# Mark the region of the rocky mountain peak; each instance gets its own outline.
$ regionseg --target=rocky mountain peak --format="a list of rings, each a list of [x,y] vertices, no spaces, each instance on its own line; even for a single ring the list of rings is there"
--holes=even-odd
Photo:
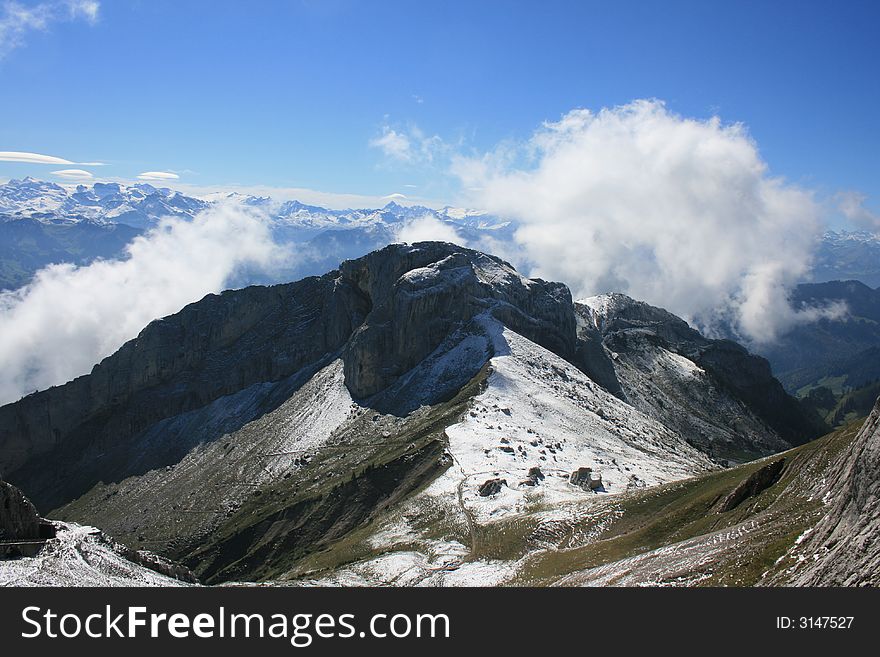
[[[346,382],[354,397],[367,397],[385,388],[437,348],[446,337],[482,313],[488,312],[514,330],[564,357],[570,358],[576,349],[575,321],[570,293],[565,285],[525,279],[501,259],[448,243],[425,242],[412,245],[394,244],[359,259],[345,262],[340,266],[341,278],[355,286],[369,299],[371,310],[364,325],[355,334],[344,352]]]
[[[101,454],[105,446],[123,443],[166,418],[194,410],[255,385],[279,382],[309,368],[319,368],[337,356],[344,362],[345,383],[354,399],[364,399],[383,391],[437,349],[450,335],[467,330],[471,320],[486,312],[532,340],[567,358],[575,352],[576,332],[570,293],[563,284],[526,280],[500,259],[447,243],[394,244],[359,259],[343,262],[339,270],[293,283],[268,287],[256,286],[209,296],[169,317],[152,322],[139,335],[96,366],[90,374],[0,408],[0,473],[32,469],[24,478],[49,478],[45,491],[64,485],[65,477],[56,480],[41,455],[50,453],[60,469],[68,458],[82,459],[84,453]],[[432,392],[413,401],[415,405],[433,403]],[[69,497],[80,484],[74,484],[50,505]],[[474,372],[461,371],[464,383]],[[458,378],[445,387],[453,392]],[[485,360],[471,364],[478,370]]]
[[[620,294],[603,294],[575,302],[579,338],[590,355],[586,369],[609,390],[619,387],[617,394],[641,410],[675,428],[703,450],[722,460],[741,459],[743,454],[754,456],[765,455],[817,437],[827,429],[819,417],[806,412],[783,388],[773,376],[768,362],[733,341],[708,339],[682,319],[665,310]]]

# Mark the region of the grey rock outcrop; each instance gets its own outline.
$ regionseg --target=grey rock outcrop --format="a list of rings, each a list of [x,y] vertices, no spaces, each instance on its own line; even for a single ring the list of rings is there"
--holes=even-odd
[[[575,303],[578,320],[578,332],[583,350],[591,349],[594,379],[611,380],[619,386],[621,398],[688,438],[690,443],[718,459],[743,460],[744,456],[762,456],[801,444],[824,433],[827,429],[821,420],[788,395],[772,374],[768,362],[730,340],[709,340],[676,315],[621,294],[609,294]],[[604,361],[596,353],[601,349],[607,357]]]
[[[597,490],[603,487],[602,475],[594,471],[589,467],[579,467],[576,471],[572,472],[569,477],[569,483],[587,490]]]
[[[588,467],[579,467],[576,471],[572,472],[569,477],[569,483],[583,487],[588,487],[590,476],[592,472],[592,468]]]
[[[478,492],[481,497],[486,497],[495,495],[501,492],[503,486],[507,486],[507,481],[499,478],[494,478],[486,481],[481,484],[478,489]]]
[[[533,486],[540,485],[538,484],[546,478],[539,466],[532,466],[527,473],[527,478],[520,483],[520,485]]]
[[[785,457],[767,464],[757,470],[730,492],[720,505],[719,512],[724,513],[734,509],[746,500],[756,496],[777,482],[782,474],[785,463]]]
[[[19,489],[5,482],[0,481],[0,541],[6,541],[36,539],[40,538],[40,531],[41,519],[34,506]]]
[[[39,553],[47,540],[55,537],[56,529],[53,523],[40,517],[35,507],[19,489],[3,481],[0,481],[0,559],[33,556]]]
[[[794,549],[807,557],[802,561],[803,567],[796,570],[790,584],[809,586],[880,586],[880,400],[878,400],[853,443],[827,475],[832,496],[829,511],[803,543]]]
[[[510,265],[495,257],[442,243],[421,243],[412,246],[392,245],[356,260],[344,262],[340,269],[343,279],[357,287],[372,304],[368,319],[356,332],[346,347],[344,356],[346,383],[356,398],[366,398],[383,390],[436,349],[447,336],[487,310],[508,327],[565,358],[571,359],[576,351],[575,319],[569,289],[562,284],[522,278]]]

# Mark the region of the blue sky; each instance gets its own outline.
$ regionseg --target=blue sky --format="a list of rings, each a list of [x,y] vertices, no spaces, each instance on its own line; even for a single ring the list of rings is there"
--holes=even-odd
[[[19,1],[17,5],[0,0],[0,150],[49,154],[76,162],[105,162],[106,167],[82,167],[98,177],[130,179],[145,171],[175,171],[182,185],[300,187],[330,192],[380,196],[396,192],[419,198],[454,201],[459,189],[442,158],[400,162],[375,145],[384,133],[433,136],[461,153],[485,152],[504,142],[527,139],[543,121],[555,121],[574,108],[600,109],[642,98],[661,98],[674,113],[703,119],[717,114],[726,122],[746,123],[772,173],[830,196],[842,190],[858,190],[875,209],[880,197],[880,129],[877,124],[880,2],[672,2],[527,2],[279,1],[247,2],[151,0],[101,2],[94,16],[70,8],[83,0]],[[28,175],[51,179],[56,166],[0,161],[0,179]],[[10,15],[21,8],[44,11],[45,25],[20,29],[11,42]]]

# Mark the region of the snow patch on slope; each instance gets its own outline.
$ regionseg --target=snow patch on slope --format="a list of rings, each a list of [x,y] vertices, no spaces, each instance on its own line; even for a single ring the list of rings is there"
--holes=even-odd
[[[458,423],[446,429],[453,465],[422,491],[385,518],[365,542],[372,556],[338,569],[322,578],[300,582],[313,585],[351,585],[466,586],[502,584],[515,578],[529,554],[511,560],[488,559],[473,551],[479,527],[529,516],[538,520],[539,528],[548,535],[547,547],[553,550],[552,529],[555,525],[573,526],[589,512],[598,519],[591,531],[598,532],[619,512],[613,507],[589,510],[609,494],[681,479],[712,469],[713,464],[678,435],[601,388],[571,364],[507,328],[487,314],[478,319],[493,349],[486,389],[472,400],[468,413]],[[580,467],[590,467],[602,474],[604,486],[597,494],[569,483],[569,474]],[[505,479],[506,483],[496,495],[480,496],[478,487],[488,479]],[[523,484],[531,467],[539,466],[545,478],[533,486]]]
[[[593,494],[569,483],[569,474],[583,466],[602,473],[604,491],[613,492],[685,478],[713,467],[708,459],[669,430],[602,389],[570,363],[490,319],[484,322],[495,343],[496,356],[490,360],[493,370],[485,392],[475,398],[472,409],[462,422],[447,429],[452,457],[458,465],[443,476],[460,477],[465,504],[478,520],[483,521],[523,512],[534,503],[555,503]],[[480,497],[478,487],[489,478],[501,478],[508,482],[496,496]],[[521,485],[533,466],[540,467],[546,478],[535,486]]]
[[[48,541],[37,556],[0,562],[0,586],[86,586],[90,587],[151,586],[173,587],[187,584],[129,561],[115,550],[112,543],[94,527],[55,522],[58,529],[57,538]]]

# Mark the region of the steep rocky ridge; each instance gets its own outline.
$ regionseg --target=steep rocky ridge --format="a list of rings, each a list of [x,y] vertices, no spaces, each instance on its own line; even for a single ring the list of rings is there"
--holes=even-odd
[[[172,316],[151,323],[134,339],[96,366],[91,374],[0,408],[0,471],[21,484],[41,508],[51,508],[86,491],[77,476],[75,464],[93,460],[162,420],[201,408],[217,399],[261,383],[279,381],[317,363],[339,349],[370,308],[367,300],[348,284],[330,275],[268,288],[255,287],[212,295]],[[270,395],[263,398],[257,412],[264,412],[274,401]]]
[[[687,437],[691,443],[719,459],[741,461],[782,450],[821,435],[826,429],[819,418],[810,416],[782,387],[773,377],[767,362],[732,341],[707,339],[681,319],[663,310],[618,293],[590,298],[575,304],[579,322],[579,336],[604,351],[604,360],[594,356],[593,363],[603,363],[603,377],[619,386],[621,396],[636,407]]]
[[[646,369],[641,379],[621,367],[623,348],[610,340],[644,339],[681,366],[723,370],[724,358],[711,359],[715,346],[668,313],[657,322],[650,306],[588,325],[564,285],[525,278],[500,259],[447,243],[389,246],[327,274],[284,285],[248,288],[210,296],[152,324],[86,376],[0,408],[0,471],[61,520],[95,524],[134,547],[146,547],[183,560],[210,580],[267,578],[285,572],[310,553],[336,543],[411,498],[432,508],[444,508],[476,537],[482,524],[595,493],[568,485],[570,470],[600,464],[611,493],[672,481],[714,468],[695,446],[717,457],[719,444],[765,453],[789,444],[757,419],[754,433],[768,441],[756,449],[737,432],[724,434],[724,421],[710,422],[714,404],[731,404],[743,415],[759,416],[747,396],[705,392],[729,386],[773,383],[751,375],[692,381],[676,389],[676,398],[691,398],[678,421],[638,399],[650,399],[656,386]],[[469,499],[481,483],[499,473],[512,485],[478,503]],[[701,365],[692,363],[657,341],[675,339],[690,349],[696,343]],[[516,487],[539,464],[551,474],[531,491]],[[800,427],[776,422],[794,437]],[[630,323],[619,331],[607,330],[615,322]],[[702,440],[693,439],[693,426],[700,426]],[[649,362],[655,353],[639,347]]]
[[[394,245],[359,260],[345,263],[340,271],[286,285],[248,288],[209,296],[170,317],[151,323],[141,334],[95,367],[91,374],[0,408],[0,471],[22,483],[43,508],[52,508],[83,493],[90,481],[79,478],[72,463],[94,461],[163,420],[195,410],[258,384],[277,383],[298,374],[313,373],[342,349],[346,384],[357,399],[376,395],[427,356],[458,328],[489,306],[514,327],[566,352],[574,351],[575,333],[569,293],[563,285],[524,280],[510,266],[495,258],[447,244],[425,243],[416,246]],[[285,397],[263,393],[251,414],[240,417],[242,424],[268,411]],[[483,363],[478,363],[458,381],[460,387]],[[143,467],[165,465],[147,461]],[[51,451],[51,458],[37,458]]]
[[[453,330],[488,309],[494,316],[512,329],[566,358],[571,358],[576,350],[575,322],[569,289],[561,284],[523,278],[508,264],[495,257],[468,250],[448,253],[438,245],[406,251],[396,245],[374,252],[360,259],[343,263],[340,271],[343,279],[352,281],[369,299],[374,300],[369,322],[361,326],[347,346],[344,354],[346,383],[356,397],[368,397],[382,390],[432,352]]]

